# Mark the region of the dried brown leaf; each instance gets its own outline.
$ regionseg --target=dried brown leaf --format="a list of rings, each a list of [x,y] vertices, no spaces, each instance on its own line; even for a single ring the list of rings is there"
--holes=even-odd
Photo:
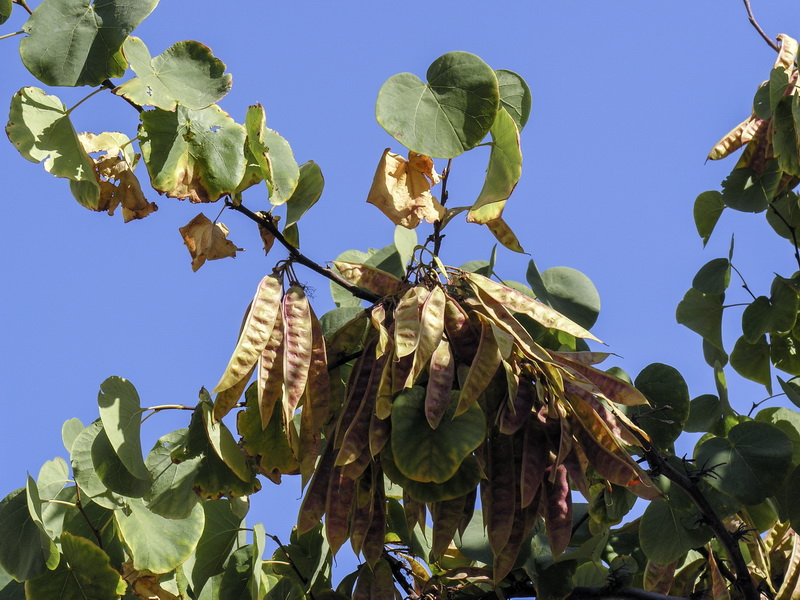
[[[443,218],[446,210],[430,192],[430,187],[438,183],[439,178],[433,168],[433,162],[429,157],[410,152],[408,161],[386,148],[381,158],[366,201],[376,206],[395,224],[411,229],[417,227],[423,219],[431,223]]]
[[[195,272],[208,260],[215,260],[228,257],[235,257],[237,251],[244,251],[227,239],[230,230],[223,224],[210,221],[203,213],[199,213],[186,225],[178,229],[192,258],[192,268]]]

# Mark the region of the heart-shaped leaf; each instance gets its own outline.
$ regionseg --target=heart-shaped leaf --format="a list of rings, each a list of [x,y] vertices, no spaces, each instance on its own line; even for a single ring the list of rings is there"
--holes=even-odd
[[[120,50],[127,37],[154,9],[159,0],[116,0],[112,1],[84,0],[45,0],[36,9],[24,27],[29,36],[20,42],[20,53],[23,63],[34,76],[47,85],[60,86],[95,86],[107,79],[123,76],[127,64]]]
[[[508,70],[496,70],[495,73],[498,81],[500,96],[500,104],[509,114],[517,125],[517,129],[521,132],[525,126],[530,115],[532,104],[532,97],[530,89],[528,85],[522,77],[516,73]]]
[[[130,473],[139,479],[148,480],[149,474],[143,462],[140,435],[142,410],[140,404],[139,396],[134,387],[128,380],[120,377],[110,377],[101,384],[98,396],[99,411],[104,430],[113,448],[120,460]]]
[[[377,120],[386,131],[406,147],[415,152],[435,158],[452,158],[474,147],[482,141],[493,124],[498,110],[500,97],[497,78],[493,70],[477,56],[466,52],[449,52],[432,63],[427,72],[427,84],[412,73],[400,73],[386,81],[379,92],[376,108]]]

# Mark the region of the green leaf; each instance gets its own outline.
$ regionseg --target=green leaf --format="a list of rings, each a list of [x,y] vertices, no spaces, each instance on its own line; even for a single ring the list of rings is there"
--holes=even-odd
[[[473,260],[463,264],[459,268],[460,270],[479,274],[487,277],[491,277],[491,267],[489,261],[483,260]]]
[[[797,319],[798,310],[800,309],[800,300],[796,286],[796,282],[776,275],[772,283],[770,300],[771,308],[770,332],[775,333],[785,333],[791,331]]]
[[[514,190],[522,174],[522,156],[518,129],[513,119],[505,109],[501,108],[490,130],[493,141],[485,180],[479,196],[470,209],[467,218],[468,222],[484,224],[501,217],[506,201]]]
[[[54,567],[52,551],[52,541],[45,532],[42,526],[35,521],[30,512],[25,488],[20,488],[6,496],[0,503],[0,564],[4,570],[17,580],[21,581],[34,578]],[[56,552],[55,561],[59,560]]]
[[[766,219],[769,224],[778,235],[790,241],[793,241],[792,230],[797,230],[800,226],[800,196],[793,192],[787,192],[772,201],[769,210],[765,213]]]
[[[764,120],[769,120],[772,116],[772,112],[770,104],[769,84],[767,81],[758,88],[753,100],[753,111],[757,118]]]
[[[247,545],[237,549],[232,555],[228,561],[221,580],[218,600],[256,600],[249,592],[250,582],[254,575],[253,570],[252,551],[251,546]]]
[[[320,319],[320,326],[326,340],[330,340],[331,336],[340,329],[353,320],[361,318],[366,310],[360,306],[345,306],[343,307],[334,309],[324,314]]]
[[[98,420],[86,427],[77,437],[72,445],[71,462],[75,480],[82,494],[104,507],[112,510],[124,505],[124,499],[118,494],[111,491],[101,480],[95,469],[93,457],[93,444],[102,431],[102,423]],[[126,471],[111,447],[105,435],[103,435],[110,450],[109,461],[115,460],[119,467]]]
[[[26,497],[29,516],[42,533],[47,533],[42,519],[42,503],[39,495],[38,488],[34,479],[28,474],[26,486]],[[47,536],[39,536],[40,541],[46,565],[50,570],[57,566],[59,559],[59,552],[54,542]]]
[[[713,534],[709,527],[693,527],[696,516],[690,512],[681,512],[674,510],[666,500],[661,499],[649,503],[643,514],[639,529],[639,536],[642,550],[651,561],[661,564],[668,564],[679,559],[690,550],[707,542]]]
[[[470,455],[462,462],[455,475],[444,483],[426,482],[419,482],[408,478],[398,469],[394,462],[391,451],[392,444],[386,444],[381,454],[382,466],[388,479],[398,485],[413,499],[419,502],[434,502],[458,498],[465,495],[476,488],[481,478],[481,473],[474,455]]]
[[[195,479],[201,460],[199,456],[193,457],[177,462],[173,461],[173,452],[184,444],[188,429],[181,429],[163,436],[157,441],[147,457],[145,465],[152,478],[152,486],[143,496],[148,508],[153,512],[163,517],[180,519],[188,517],[199,499],[193,488]]]
[[[213,105],[200,111],[194,111],[179,105],[174,113],[158,109],[142,112],[139,132],[141,151],[154,188],[169,197],[182,199],[188,198],[193,202],[214,202],[224,195],[233,193],[242,179],[245,171],[244,147],[245,130],[217,106]]]
[[[320,167],[313,161],[308,161],[299,166],[299,179],[296,187],[291,196],[287,201],[287,217],[286,228],[298,222],[303,215],[312,207],[314,206],[321,196],[324,186],[324,179]]]
[[[717,349],[723,351],[721,330],[724,296],[716,294],[704,294],[692,288],[685,295],[676,310],[676,321],[680,323],[701,336]]]
[[[148,510],[141,499],[129,499],[127,510],[118,510],[113,513],[122,539],[132,555],[134,568],[138,570],[147,570],[157,573],[168,573],[184,562],[195,550],[203,531],[205,518],[204,510],[200,504],[195,505],[188,518],[182,519],[167,519]]]
[[[468,558],[488,565],[492,565],[494,557],[488,538],[483,520],[483,511],[479,509],[474,511],[472,517],[462,535],[457,535],[454,539],[457,548]]]
[[[721,428],[724,417],[725,411],[723,404],[716,395],[706,394],[691,400],[689,416],[684,426],[684,432],[701,433],[709,432],[716,433]]]
[[[427,72],[427,84],[414,74],[402,73],[394,76],[385,82],[379,91],[376,108],[376,117],[380,125],[404,146],[415,152],[436,158],[452,158],[474,147],[481,142],[491,128],[498,110],[500,97],[497,78],[493,70],[477,56],[464,52],[449,52],[432,63]]]
[[[730,364],[741,376],[766,386],[768,392],[771,393],[770,346],[763,334],[756,343],[750,343],[743,336],[738,339],[730,356]]]
[[[784,95],[789,84],[789,76],[785,69],[781,67],[776,67],[771,70],[768,85],[769,99],[769,103],[772,114],[774,115]]]
[[[226,65],[214,56],[208,47],[196,41],[186,41],[178,42],[153,59],[144,43],[139,37],[131,36],[124,43],[122,50],[124,56],[137,76],[119,86],[114,92],[141,106],[153,106],[168,111],[174,110],[178,104],[194,110],[200,110],[218,102],[230,90],[232,78],[230,74],[225,74]]]
[[[498,82],[500,97],[500,106],[505,109],[514,121],[517,127],[518,131],[522,131],[526,124],[530,115],[532,104],[532,95],[529,86],[521,76],[516,73],[509,70],[496,70],[495,72]]]
[[[12,13],[13,5],[13,0],[0,0],[0,25],[6,22]]]
[[[553,308],[585,328],[591,328],[596,321],[600,311],[600,297],[592,281],[585,275],[579,271],[568,267],[554,267],[541,272],[541,279],[547,291],[547,302]],[[532,284],[532,289],[540,296]]]
[[[237,429],[243,440],[243,448],[246,453],[254,458],[261,473],[273,477],[296,472],[299,464],[292,451],[284,424],[283,413],[283,402],[279,399],[275,402],[270,419],[266,426],[262,425],[258,400],[257,386],[253,384],[246,390],[246,410],[239,412],[237,416]]]
[[[793,95],[777,99],[780,100],[773,109],[774,113],[773,124],[773,148],[781,169],[786,173],[796,176],[800,175],[800,163],[798,163],[798,150],[793,109],[794,105],[800,106],[800,98]],[[781,69],[776,69],[781,72],[788,83],[786,73]]]
[[[243,526],[242,519],[231,512],[230,502],[226,500],[212,500],[202,503],[205,516],[204,528],[194,554],[185,565],[195,595],[199,595],[208,580],[215,575],[223,572],[225,563],[233,550],[239,535],[239,528]]]
[[[744,309],[742,316],[742,330],[744,339],[750,343],[756,343],[763,335],[771,330],[771,315],[772,307],[769,299],[765,296],[759,296]]]
[[[475,402],[461,415],[453,418],[458,402],[458,392],[454,393],[447,411],[436,429],[431,428],[425,415],[425,388],[415,387],[401,392],[394,401],[391,415],[392,431],[391,442],[395,465],[407,478],[420,482],[444,483],[454,476],[463,462],[484,440],[486,433],[486,419],[479,405]]]
[[[404,265],[408,265],[411,261],[413,257],[414,251],[418,243],[417,233],[415,229],[411,229],[398,225],[394,231],[394,245],[400,257],[400,262]]]
[[[362,263],[368,266],[371,266],[391,274],[400,279],[404,278],[406,274],[406,264],[402,263],[402,258],[396,246],[392,243],[376,251],[370,249],[370,256]]]
[[[796,376],[800,375],[800,342],[794,337],[792,333],[784,334],[772,334],[770,337],[770,357],[772,362],[775,367],[783,371]]]
[[[699,235],[703,240],[703,245],[706,245],[725,207],[721,193],[717,191],[707,191],[702,193],[696,198],[693,211],[695,225]]]
[[[93,162],[84,149],[71,122],[68,111],[59,98],[46,94],[43,90],[33,87],[26,87],[17,92],[12,98],[8,124],[5,129],[9,139],[23,157],[32,162],[39,163],[43,161],[45,170],[56,176],[82,183],[86,193],[82,204],[91,209],[97,209],[100,193],[100,188],[94,174]]]
[[[0,567],[0,600],[26,600],[25,594],[24,583],[15,581],[11,576]]]
[[[121,461],[110,442],[104,429],[101,424],[92,440],[90,449],[91,467],[104,486],[113,493],[129,497],[141,497],[149,488],[151,484],[149,473],[145,470],[145,478],[141,479],[132,474]]]
[[[82,422],[75,417],[64,422],[62,426],[62,441],[68,453],[71,453],[73,443],[77,437],[85,428]]]
[[[800,408],[800,377],[791,378],[789,381],[785,381],[779,377],[777,377],[779,384],[789,400],[796,406]]]
[[[69,479],[69,469],[65,459],[58,457],[53,460],[45,462],[38,473],[37,482],[38,492],[42,501],[46,501],[51,500],[57,497],[64,487]]]
[[[266,183],[269,191],[269,200],[272,205],[282,205],[291,198],[299,183],[300,172],[289,143],[276,132],[266,127],[266,117],[262,104],[258,104],[248,107],[245,123],[247,135],[247,143],[261,170],[261,176]],[[297,221],[296,218],[292,223],[287,223],[287,227]]]
[[[142,410],[139,397],[133,385],[126,379],[119,377],[109,377],[101,384],[98,399],[100,418],[109,441],[120,460],[130,473],[140,479],[149,480],[149,474],[142,458],[142,452],[140,436]]]
[[[690,399],[687,384],[679,372],[671,366],[659,363],[654,363],[644,368],[636,378],[634,383],[636,388],[642,392],[650,402],[650,406],[625,407],[625,413],[637,417],[639,426],[649,434],[656,445],[662,448],[668,448],[681,433],[690,413]]]
[[[786,497],[788,501],[787,511],[787,515],[792,527],[796,531],[800,524],[800,466],[797,466],[791,473],[786,484]]]
[[[31,35],[22,39],[20,43],[20,55],[25,66],[37,79],[50,86],[97,86],[107,79],[121,77],[128,66],[120,50],[123,43],[133,30],[150,14],[159,0],[116,0],[112,1],[68,0],[46,0],[38,6],[23,28]]]
[[[32,600],[51,598],[57,598],[61,600],[112,600],[124,594],[127,586],[117,571],[111,567],[108,555],[89,540],[65,532],[61,538],[63,557],[56,569],[26,583],[26,597]]]
[[[700,444],[695,451],[695,457],[697,464],[714,469],[715,476],[707,480],[712,486],[746,504],[757,504],[775,493],[786,478],[790,466],[793,449],[791,441],[783,431],[774,425],[757,421],[748,421],[732,427],[727,438],[713,437]]]
[[[793,447],[792,462],[795,464],[800,464],[800,413],[790,409],[779,407],[772,407],[761,410],[756,416],[755,420],[773,424],[783,431],[789,438]]]
[[[243,481],[249,481],[252,477],[252,471],[241,448],[237,444],[230,430],[222,421],[215,421],[213,415],[213,405],[206,391],[202,389],[201,396],[205,395],[208,401],[201,402],[202,411],[205,428],[212,447],[220,459]]]
[[[729,285],[731,268],[728,258],[718,258],[712,260],[707,263],[698,271],[693,280],[692,287],[698,291],[705,294],[723,294]]]
[[[752,167],[735,168],[722,183],[722,200],[726,206],[738,211],[757,213],[764,211],[775,196],[782,174],[777,158],[766,162],[763,173],[759,175]]]

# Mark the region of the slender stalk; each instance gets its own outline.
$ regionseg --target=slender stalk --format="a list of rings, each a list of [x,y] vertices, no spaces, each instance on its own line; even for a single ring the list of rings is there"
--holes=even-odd
[[[742,282],[742,288],[749,293],[753,300],[756,300],[756,297],[749,287],[743,276],[739,270],[731,263],[729,263],[733,271],[738,275]]]
[[[14,3],[22,7],[23,9],[27,11],[29,15],[33,15],[33,11],[28,7],[26,0],[13,0],[13,4]]]
[[[448,199],[447,184],[451,170],[452,164],[452,158],[449,159],[441,177],[442,183],[442,188],[440,204],[445,207]],[[434,256],[438,256],[440,251],[442,241],[444,236],[441,234],[442,224],[442,220],[437,220],[434,224],[434,230],[432,236],[431,235],[434,244],[433,251]]]
[[[307,588],[307,595],[311,600],[315,599],[309,587],[309,581],[298,568],[292,559],[287,548],[282,543],[276,535],[265,533],[265,535],[274,541],[282,551],[286,557],[292,569],[301,581]]]
[[[19,30],[21,31],[18,31],[0,36],[0,40],[13,37],[19,35],[23,34],[26,32],[23,30]]]
[[[776,208],[773,203],[770,203],[770,208],[773,212],[783,223],[786,226],[790,233],[792,241],[795,251],[795,258],[797,262],[799,269],[800,267],[800,250],[798,246],[798,241],[796,231],[796,227],[792,226],[788,221]]]
[[[76,483],[76,506],[84,518],[97,541],[99,548],[103,549],[103,545],[102,536],[100,532],[94,525],[90,519],[84,508],[82,504],[80,491],[80,487]]]
[[[305,256],[285,238],[275,225],[272,219],[261,214],[257,214],[240,204],[236,204],[226,199],[226,206],[244,215],[264,228],[272,234],[278,242],[286,248],[289,253],[289,261],[298,263],[319,274],[347,290],[356,297],[369,302],[376,302],[380,297],[352,284],[328,268],[324,267]]]
[[[69,109],[67,110],[66,114],[69,115],[79,106],[86,101],[104,89],[105,88],[101,87],[96,89],[80,100],[74,105]]]
[[[195,407],[186,405],[176,404],[168,404],[164,405],[160,405],[149,407],[142,409],[144,411],[153,411],[155,412],[163,410],[191,410],[191,411],[195,410]]]
[[[779,45],[767,35],[759,25],[755,18],[750,4],[750,0],[743,0],[745,7],[747,11],[749,20],[752,25],[770,47],[774,49],[777,52],[781,51]]]

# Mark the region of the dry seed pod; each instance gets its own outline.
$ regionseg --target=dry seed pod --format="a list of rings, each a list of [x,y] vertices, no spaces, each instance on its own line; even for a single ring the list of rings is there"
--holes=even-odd
[[[303,394],[308,380],[313,344],[313,337],[311,329],[311,320],[310,307],[305,293],[301,287],[293,284],[285,294],[283,302],[284,334],[284,372],[285,394],[284,405],[287,421],[291,420]]]
[[[441,558],[453,539],[457,530],[463,514],[467,499],[466,495],[455,499],[431,503],[431,516],[433,523],[433,532],[431,548],[431,555],[437,560]]]
[[[463,272],[463,276],[472,285],[478,287],[510,311],[525,314],[545,327],[559,330],[579,338],[591,339],[599,342],[601,341],[587,330],[555,310],[541,303],[518,291],[491,280],[475,273]]]
[[[397,293],[402,285],[402,281],[393,275],[389,273],[368,265],[346,261],[333,261],[333,264],[340,273],[342,277],[353,284],[366,289],[379,296],[389,296]]]
[[[583,379],[595,385],[599,393],[613,402],[628,406],[645,405],[649,404],[645,396],[633,386],[606,372],[573,360],[565,355],[557,353],[552,353],[553,360],[565,367],[574,374],[579,376],[575,379]]]
[[[437,428],[450,403],[454,377],[455,362],[448,341],[443,338],[431,358],[429,369],[429,377],[426,390],[425,403],[425,416],[432,430]]]
[[[417,350],[420,336],[420,305],[424,299],[423,294],[427,295],[427,289],[418,286],[410,288],[401,298],[394,312],[394,332],[395,354],[399,359],[410,355]]]
[[[385,308],[379,304],[373,307],[370,313],[370,320],[373,327],[378,332],[378,343],[376,347],[376,358],[380,358],[385,355],[389,348],[391,341],[388,331],[384,325],[386,315]]]
[[[282,284],[278,274],[274,273],[263,278],[258,287],[236,347],[223,375],[212,393],[217,393],[232,387],[242,379],[255,365],[271,334],[280,305]]]
[[[306,390],[306,401],[303,411],[310,410],[312,414],[311,424],[317,432],[327,423],[330,401],[330,380],[325,342],[320,323],[313,311],[310,310],[311,321],[312,343],[311,363],[309,369],[309,377]]]
[[[514,525],[513,521],[517,482],[514,466],[513,442],[511,437],[503,434],[495,434],[485,444],[487,480],[482,480],[480,488],[484,522],[487,528],[487,533],[490,545],[494,553],[498,554],[507,543]]]
[[[458,302],[448,295],[446,299],[444,319],[445,330],[452,347],[453,351],[461,363],[468,365],[472,363],[478,348],[480,336],[471,323],[467,314]]]
[[[326,536],[331,547],[332,554],[336,554],[348,536],[349,528],[349,517],[355,494],[355,481],[342,475],[342,467],[334,467],[331,476],[327,492],[325,524]]]
[[[567,471],[565,465],[560,465],[555,469],[553,481],[548,478],[543,483],[543,494],[544,512],[547,534],[554,559],[564,552],[572,536],[572,500]]]
[[[446,298],[444,291],[438,286],[431,290],[422,307],[420,317],[419,339],[416,351],[414,355],[414,364],[412,368],[411,381],[406,381],[406,387],[412,386],[426,367],[432,355],[437,348],[442,338],[444,330],[444,313]]]
[[[302,534],[312,529],[316,524],[320,522],[325,512],[327,494],[335,457],[335,452],[332,445],[328,444],[321,457],[307,489],[300,508],[297,524],[298,533]]]
[[[283,395],[283,319],[279,310],[276,319],[275,326],[259,359],[257,379],[259,409],[261,418],[262,428],[266,427],[271,417],[275,403]]]
[[[470,368],[459,397],[459,402],[454,416],[458,416],[466,411],[478,398],[487,387],[500,366],[502,358],[490,324],[485,318],[481,316],[482,330],[478,350]]]

